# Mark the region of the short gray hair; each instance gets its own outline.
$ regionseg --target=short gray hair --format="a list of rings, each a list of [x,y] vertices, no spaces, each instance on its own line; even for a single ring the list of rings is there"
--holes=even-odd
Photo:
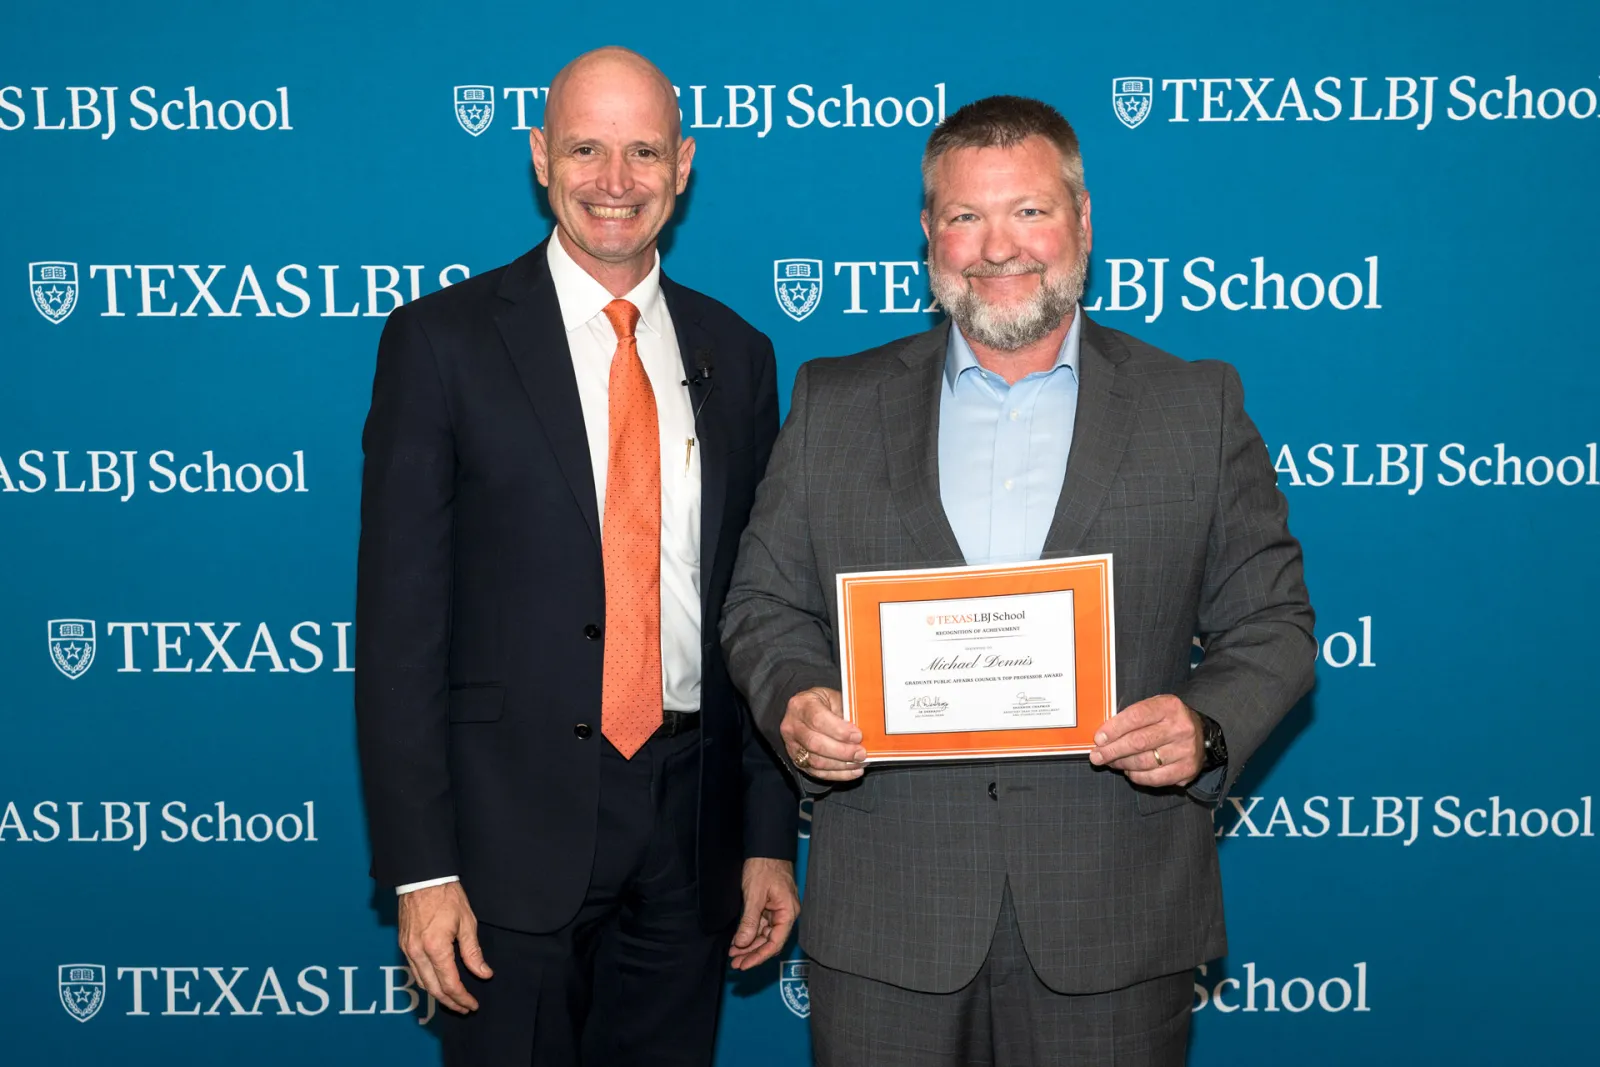
[[[923,156],[922,167],[925,206],[932,202],[933,180],[938,161],[949,150],[961,148],[1012,147],[1034,136],[1043,137],[1055,146],[1063,158],[1062,178],[1071,194],[1075,212],[1081,216],[1085,191],[1083,163],[1077,137],[1069,122],[1052,106],[1037,99],[1008,95],[997,95],[980,99],[964,105],[938,125],[930,136]]]

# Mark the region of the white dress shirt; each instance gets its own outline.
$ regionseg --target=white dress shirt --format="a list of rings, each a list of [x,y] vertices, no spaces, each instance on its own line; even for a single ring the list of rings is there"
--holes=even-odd
[[[697,712],[700,705],[701,673],[700,526],[701,516],[701,466],[692,405],[676,334],[660,285],[660,253],[647,277],[623,297],[640,310],[635,342],[655,396],[660,439],[662,504],[660,609],[664,709]],[[600,516],[603,525],[609,452],[609,374],[618,339],[603,310],[615,297],[571,258],[557,232],[548,243],[548,263],[568,341],[587,436]],[[458,880],[456,875],[397,886],[398,894]]]

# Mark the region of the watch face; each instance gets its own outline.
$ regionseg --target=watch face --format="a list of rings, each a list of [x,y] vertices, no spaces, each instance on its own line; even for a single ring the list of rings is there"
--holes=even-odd
[[[1218,766],[1228,761],[1227,751],[1221,726],[1213,720],[1207,719],[1205,733],[1206,764],[1208,768]]]

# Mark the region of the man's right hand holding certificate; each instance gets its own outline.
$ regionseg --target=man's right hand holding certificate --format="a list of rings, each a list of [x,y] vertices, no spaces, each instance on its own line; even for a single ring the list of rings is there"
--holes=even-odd
[[[840,690],[814,686],[790,698],[780,728],[789,760],[805,774],[819,781],[834,782],[850,781],[863,776],[866,751],[861,747],[862,733],[857,726],[843,718],[843,699]]]

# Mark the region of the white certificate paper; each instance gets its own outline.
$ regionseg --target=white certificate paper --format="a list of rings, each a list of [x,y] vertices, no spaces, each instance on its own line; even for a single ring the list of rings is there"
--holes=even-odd
[[[885,734],[907,734],[1036,729],[1077,726],[1077,705],[1073,590],[928,601],[884,602],[879,605],[884,690]]]

